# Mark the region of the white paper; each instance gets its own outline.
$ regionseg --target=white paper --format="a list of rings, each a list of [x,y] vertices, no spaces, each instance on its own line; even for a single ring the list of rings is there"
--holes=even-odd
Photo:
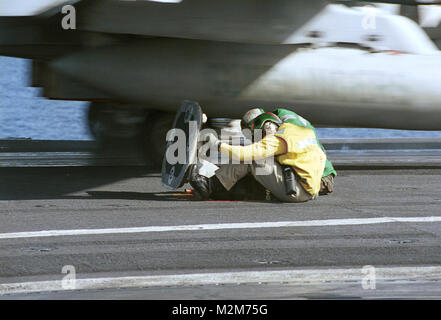
[[[200,160],[201,165],[202,165],[199,169],[199,174],[204,176],[208,178],[211,178],[215,173],[218,168],[219,170],[219,167],[210,162],[209,162],[205,160]]]

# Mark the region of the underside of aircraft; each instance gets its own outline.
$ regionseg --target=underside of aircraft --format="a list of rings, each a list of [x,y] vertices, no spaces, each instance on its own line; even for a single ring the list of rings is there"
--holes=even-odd
[[[161,155],[165,147],[165,135],[173,120],[173,115],[183,100],[198,101],[208,117],[240,117],[249,107],[260,106],[266,108],[282,107],[291,108],[317,125],[352,126],[431,130],[441,130],[441,92],[438,88],[441,78],[441,56],[435,44],[415,22],[405,17],[379,11],[371,12],[321,0],[306,1],[294,0],[261,1],[255,0],[222,0],[142,1],[102,0],[74,1],[51,0],[41,1],[28,0],[29,6],[15,6],[9,0],[0,5],[0,55],[32,59],[32,86],[43,87],[43,96],[52,99],[90,101],[89,120],[91,131],[102,142],[139,138]]]

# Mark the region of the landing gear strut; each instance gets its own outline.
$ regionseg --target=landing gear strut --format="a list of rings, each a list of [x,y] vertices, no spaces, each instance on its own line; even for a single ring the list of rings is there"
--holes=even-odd
[[[166,146],[166,134],[173,124],[174,114],[146,108],[146,107],[132,104],[104,103],[92,102],[89,108],[88,117],[89,129],[92,135],[98,143],[100,152],[108,154],[133,153],[142,157],[146,160],[146,164],[150,164],[160,169]]]
[[[89,128],[94,138],[101,144],[114,144],[121,140],[131,140],[141,133],[146,119],[148,115],[148,111],[147,109],[125,104],[111,103],[102,103],[92,102],[89,108],[88,116]]]

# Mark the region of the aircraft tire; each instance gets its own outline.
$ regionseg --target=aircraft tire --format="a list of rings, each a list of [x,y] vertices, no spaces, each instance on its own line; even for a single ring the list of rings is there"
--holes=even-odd
[[[167,133],[172,127],[175,115],[171,113],[160,111],[155,111],[150,112],[145,124],[144,145],[145,152],[150,160],[156,168],[161,168],[163,159],[166,149],[166,137]]]

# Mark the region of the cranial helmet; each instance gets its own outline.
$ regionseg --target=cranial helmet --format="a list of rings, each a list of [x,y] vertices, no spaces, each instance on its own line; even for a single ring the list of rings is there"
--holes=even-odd
[[[253,108],[246,112],[242,118],[242,120],[241,124],[242,128],[249,128],[249,127],[254,119],[265,112],[263,108]]]
[[[282,125],[282,121],[278,116],[273,113],[269,112],[266,112],[262,114],[253,119],[249,125],[249,128],[252,130],[258,129],[262,129],[265,122],[269,121],[276,124],[278,126]]]

